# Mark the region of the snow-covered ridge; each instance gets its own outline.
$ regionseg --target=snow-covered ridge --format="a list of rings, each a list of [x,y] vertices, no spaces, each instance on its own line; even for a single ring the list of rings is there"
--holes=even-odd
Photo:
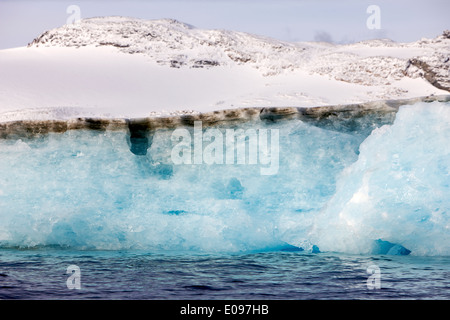
[[[132,54],[140,53],[147,55],[160,64],[178,68],[186,66],[196,68],[235,64],[250,63],[261,67],[265,66],[269,69],[278,70],[289,67],[295,58],[302,58],[297,56],[301,49],[296,45],[238,32],[215,30],[203,30],[197,29],[190,25],[172,19],[152,20],[144,20],[121,17],[87,18],[74,25],[68,25],[45,32],[33,41],[29,46],[56,46],[71,47],[94,46],[113,46],[124,52]],[[277,54],[277,60],[273,59],[273,54]]]
[[[230,109],[293,107],[309,107],[357,104],[373,101],[449,95],[449,56],[450,32],[433,39],[424,39],[411,43],[398,43],[383,39],[344,45],[311,42],[291,43],[240,32],[220,30],[201,30],[187,24],[168,19],[151,21],[120,17],[82,19],[79,24],[65,26],[44,32],[27,46],[0,51],[0,122],[76,118],[140,118],[204,113]]]
[[[368,86],[388,85],[403,78],[424,78],[437,88],[450,91],[450,32],[446,31],[441,35],[433,39],[424,39],[410,43],[396,43],[389,40],[372,40],[346,45],[336,45],[325,43],[290,43],[240,32],[220,30],[202,30],[181,22],[169,19],[157,20],[144,20],[122,17],[101,17],[81,20],[78,24],[68,25],[45,32],[31,42],[28,47],[64,47],[109,46],[130,54],[144,54],[159,64],[177,68],[209,68],[219,66],[249,65],[261,71],[263,75],[268,76],[301,69],[312,74],[328,75],[336,80]]]

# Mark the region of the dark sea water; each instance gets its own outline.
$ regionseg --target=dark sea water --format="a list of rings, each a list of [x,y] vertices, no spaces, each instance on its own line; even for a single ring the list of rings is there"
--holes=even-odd
[[[427,257],[374,255],[370,256],[327,253],[314,254],[302,252],[265,252],[238,254],[198,254],[178,252],[167,253],[132,251],[78,251],[49,248],[42,248],[33,250],[0,249],[0,299],[115,299],[126,300],[131,299],[212,300],[219,299],[256,300],[365,299],[450,299],[450,257]],[[67,268],[72,265],[79,266],[79,288],[69,289],[67,282],[72,273],[67,273]],[[379,287],[374,286],[375,282],[368,278],[375,275],[367,270],[373,264],[379,268]]]

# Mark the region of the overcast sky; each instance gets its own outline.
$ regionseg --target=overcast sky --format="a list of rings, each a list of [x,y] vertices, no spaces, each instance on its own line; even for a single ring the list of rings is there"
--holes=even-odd
[[[376,38],[388,38],[400,42],[414,41],[424,37],[431,38],[441,34],[443,30],[450,29],[450,0],[343,0],[228,0],[140,0],[130,1],[118,0],[110,1],[102,0],[62,1],[54,0],[48,1],[0,0],[0,49],[25,46],[45,30],[65,25],[70,15],[66,12],[69,5],[77,5],[80,9],[81,18],[116,15],[148,19],[173,18],[200,28],[211,29],[224,29],[247,32],[271,37],[287,41],[309,41],[320,40],[344,43]],[[371,29],[367,25],[368,18],[373,24],[374,12],[367,13],[369,5],[376,5],[379,9],[379,25]]]

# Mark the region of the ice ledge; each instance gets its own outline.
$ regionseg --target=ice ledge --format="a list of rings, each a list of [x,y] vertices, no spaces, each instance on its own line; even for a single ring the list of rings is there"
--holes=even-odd
[[[272,122],[290,119],[297,119],[333,129],[338,122],[340,127],[355,126],[355,120],[365,116],[372,116],[384,118],[388,121],[393,119],[400,106],[413,104],[419,102],[450,102],[450,95],[440,95],[438,96],[427,96],[408,99],[374,101],[358,104],[336,105],[313,107],[294,107],[246,108],[232,109],[193,114],[183,114],[171,116],[152,116],[144,118],[121,118],[117,119],[111,118],[78,118],[63,120],[27,120],[0,122],[0,139],[10,139],[33,138],[50,133],[63,133],[69,130],[126,131],[132,135],[159,129],[169,129],[184,126],[192,126],[195,121],[202,121],[203,127],[213,126],[226,123],[233,123],[253,121],[259,121]]]

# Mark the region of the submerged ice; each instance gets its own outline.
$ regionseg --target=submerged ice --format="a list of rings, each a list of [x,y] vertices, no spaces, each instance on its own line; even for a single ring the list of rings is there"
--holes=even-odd
[[[301,248],[312,252],[335,251],[357,253],[444,255],[450,254],[450,104],[435,102],[401,107],[393,123],[385,125],[369,117],[361,120],[377,128],[372,131],[359,131],[335,126],[331,129],[295,120],[272,122],[251,122],[238,125],[242,129],[279,129],[279,171],[273,175],[261,175],[258,164],[174,164],[171,160],[173,130],[163,129],[155,130],[147,151],[130,152],[130,139],[125,132],[68,131],[62,134],[50,134],[36,140],[0,140],[0,243],[4,246],[32,247],[37,246],[58,246],[85,249],[119,249],[184,250],[234,252],[239,251]]]

